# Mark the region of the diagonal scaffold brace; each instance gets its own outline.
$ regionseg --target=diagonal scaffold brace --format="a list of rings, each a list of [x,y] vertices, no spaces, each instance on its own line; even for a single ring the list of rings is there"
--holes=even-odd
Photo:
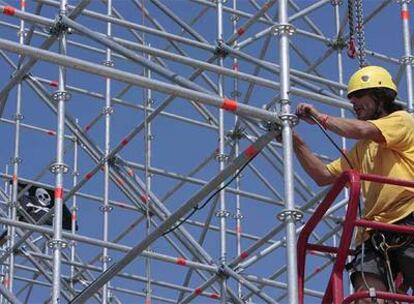
[[[247,163],[254,157],[273,139],[274,139],[277,133],[276,131],[270,131],[261,137],[254,143],[247,148],[232,162],[222,171],[207,184],[204,186],[180,208],[172,214],[144,239],[134,247],[120,260],[103,273],[93,282],[73,299],[70,303],[75,304],[83,303],[95,293],[107,282],[130,263],[138,256],[151,244],[159,238],[166,230],[170,228],[181,218],[189,212],[204,198],[212,191],[218,187],[226,179]]]

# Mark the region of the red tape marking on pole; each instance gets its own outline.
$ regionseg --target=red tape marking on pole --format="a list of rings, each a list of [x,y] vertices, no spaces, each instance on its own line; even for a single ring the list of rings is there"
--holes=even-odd
[[[17,181],[17,176],[15,175],[12,176],[12,179],[13,183],[15,181]]]
[[[252,145],[250,145],[245,151],[245,155],[249,158],[253,157],[254,156],[258,153],[258,150]]]
[[[219,299],[220,297],[218,294],[214,293],[212,293],[209,297],[213,299]]]
[[[194,291],[194,293],[198,295],[202,294],[203,290],[202,288],[196,288]]]
[[[406,20],[408,20],[410,16],[409,13],[409,11],[407,10],[402,10],[401,13],[401,19]]]
[[[184,258],[178,258],[176,261],[177,264],[183,266],[185,266],[187,262],[186,261]]]
[[[15,15],[15,10],[16,12],[15,8],[14,8],[11,6],[5,6],[3,9],[3,14],[12,16]]]
[[[241,259],[244,259],[248,257],[250,255],[246,252],[242,252],[240,255]]]
[[[49,84],[52,88],[53,87],[57,88],[59,85],[58,81],[54,80],[52,81],[50,81]]]
[[[63,188],[61,187],[56,187],[54,191],[55,199],[58,198],[58,199],[62,199],[63,197]]]
[[[21,0],[20,4],[21,8],[25,8],[26,6],[26,1],[25,0]]]
[[[246,30],[244,28],[240,28],[238,29],[237,30],[237,34],[240,36],[244,34]]]
[[[85,178],[88,180],[94,175],[90,172],[86,174]]]
[[[57,135],[56,134],[56,132],[51,130],[47,131],[47,134],[53,136]]]
[[[121,143],[123,146],[127,145],[129,141],[129,140],[125,138],[125,139],[122,140]]]
[[[233,100],[229,99],[224,99],[221,108],[225,109],[223,110],[231,111],[233,112],[237,110],[238,106],[237,102]]]

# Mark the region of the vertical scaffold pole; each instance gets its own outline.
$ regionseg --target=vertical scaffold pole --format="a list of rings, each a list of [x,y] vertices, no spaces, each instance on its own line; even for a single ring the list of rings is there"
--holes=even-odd
[[[410,32],[410,25],[409,23],[410,15],[408,7],[408,3],[412,0],[400,0],[401,6],[401,16],[403,31],[404,55],[401,59],[401,63],[405,66],[406,77],[407,89],[408,107],[408,111],[412,114],[414,110],[413,107],[413,98],[414,100],[413,91],[413,84],[412,65],[414,62],[414,58],[411,53]]]
[[[226,262],[227,247],[226,240],[226,220],[229,214],[226,209],[225,194],[224,188],[219,194],[220,210],[215,214],[219,217],[220,223],[220,264],[225,266]],[[218,153],[219,169],[220,171],[224,170],[226,157],[225,152],[224,121],[224,110],[219,108],[219,149]],[[223,36],[223,4],[224,0],[217,0],[217,14],[218,36],[217,34],[218,43],[224,41]],[[227,282],[225,278],[222,278],[221,285],[221,303],[227,303]],[[218,93],[220,97],[224,97],[224,90],[223,86],[224,84],[224,80],[222,75],[218,75]],[[220,67],[223,67],[224,63],[223,55],[218,58],[218,63]],[[222,187],[223,183],[219,186]]]
[[[151,201],[150,197],[151,187],[151,174],[149,171],[151,164],[151,142],[152,138],[151,127],[151,123],[147,121],[149,112],[151,110],[152,100],[152,89],[145,89],[144,100],[144,120],[145,124],[144,128],[145,162],[145,197],[144,199],[147,205],[146,214],[146,236],[150,235],[151,229],[151,216],[150,212],[151,208]],[[147,256],[145,260],[146,275],[147,279],[146,290],[146,297],[145,304],[151,304],[152,302],[151,270],[151,257]],[[146,75],[150,80],[152,77],[152,73],[150,69],[143,69],[146,70]],[[147,60],[151,60],[151,56],[149,55]],[[149,246],[147,250],[152,250]]]
[[[106,159],[104,166],[104,201],[101,210],[103,213],[103,238],[104,242],[108,242],[109,238],[108,236],[109,228],[109,214],[113,208],[109,204],[109,161],[108,156],[110,153],[111,115],[113,111],[111,100],[111,78],[105,78],[105,106],[103,110],[105,117],[105,145],[104,152]],[[108,269],[108,263],[111,259],[108,254],[108,250],[105,246],[102,251],[102,255],[101,260],[103,273]],[[112,52],[110,48],[106,48],[106,58],[103,64],[109,67],[113,67],[112,56]],[[110,282],[107,282],[103,287],[102,303],[107,304],[109,297],[109,288]],[[112,0],[107,0],[107,15],[111,17],[112,15]],[[107,37],[111,37],[112,33],[112,24],[107,21]]]
[[[79,172],[78,163],[78,140],[76,136],[73,139],[73,162],[72,181],[72,185],[75,186],[78,181]],[[75,194],[72,199],[71,214],[71,233],[76,235],[76,226],[78,210],[77,201],[77,195]],[[75,264],[76,256],[76,241],[72,240],[70,243],[71,255],[71,262]],[[70,271],[71,271],[71,279],[70,286],[74,289],[74,280],[76,272],[75,268],[72,264]],[[77,125],[79,122],[76,118]]]
[[[289,35],[293,34],[294,30],[293,26],[288,23],[288,0],[278,0],[278,6],[279,24],[274,28],[275,32],[279,37],[280,83],[280,95],[282,127],[283,148],[284,170],[285,209],[278,215],[279,219],[285,221],[286,231],[286,246],[288,289],[288,295],[289,303],[294,304],[298,303],[297,285],[297,265],[296,240],[295,223],[298,212],[295,208],[294,201],[293,167],[292,158],[293,154],[292,137],[292,127],[296,117],[291,112],[289,95],[290,87],[290,77],[289,72],[290,68],[289,53]]]
[[[342,49],[343,51],[344,42],[340,36],[341,27],[340,20],[340,6],[343,2],[339,0],[333,0],[332,3],[334,7],[335,15],[336,40],[335,47],[337,51],[337,64],[338,80],[340,85],[344,85],[343,74],[343,56]],[[342,149],[346,150],[346,138],[342,136],[341,141],[342,145]],[[345,109],[341,108],[339,113],[343,119],[345,116]],[[344,89],[339,89],[339,96],[343,97],[344,93]]]
[[[57,117],[56,146],[56,162],[50,166],[50,170],[55,176],[55,192],[54,190],[55,202],[53,224],[54,234],[52,240],[48,242],[48,246],[53,250],[53,275],[52,298],[52,304],[59,304],[61,292],[61,252],[67,245],[62,238],[62,221],[63,199],[63,175],[67,173],[68,169],[64,162],[64,143],[65,121],[65,102],[70,99],[70,94],[65,90],[66,74],[66,70],[64,66],[59,66],[59,71],[58,90],[52,95],[53,99],[58,105]],[[59,50],[62,55],[66,55],[67,49],[66,30],[63,28],[58,20],[54,26],[54,34],[59,35]],[[61,0],[59,16],[66,16],[67,0]]]
[[[13,169],[12,188],[11,213],[11,219],[16,221],[17,215],[18,193],[19,192],[18,183],[19,170],[19,166],[21,162],[20,153],[20,134],[21,120],[24,118],[21,112],[22,94],[22,82],[17,83],[16,110],[14,118],[15,122],[15,134],[14,151],[14,155],[12,159]],[[12,292],[13,290],[14,276],[15,258],[15,253],[11,251],[9,259],[9,271],[4,281],[4,285]],[[22,46],[24,44],[25,34],[25,23],[22,18],[20,22],[19,34],[19,42]],[[15,241],[16,228],[12,226],[9,230],[10,232],[10,248],[14,245]],[[24,13],[26,6],[25,0],[20,0],[20,8]],[[23,56],[19,56],[20,58]]]
[[[238,193],[235,198],[236,200],[236,211],[234,215],[236,223],[236,250],[238,257],[241,253],[241,221],[242,217],[240,196]],[[238,130],[234,129],[234,154],[236,157],[239,153],[239,143],[241,135]],[[237,103],[241,94],[239,90],[239,83],[237,78],[234,78],[233,96],[232,97]],[[233,35],[237,34],[239,16],[232,14],[233,30]],[[233,60],[233,71],[239,71],[239,65],[238,58],[234,57]],[[235,187],[238,192],[240,189],[240,181],[241,183],[240,175],[237,175],[235,182]],[[238,297],[242,299],[242,285],[239,281],[237,289]],[[239,124],[239,120],[238,116],[235,116],[235,127],[237,128]],[[233,10],[237,10],[237,0],[233,0]],[[237,39],[233,43],[233,48],[236,48],[237,44]]]

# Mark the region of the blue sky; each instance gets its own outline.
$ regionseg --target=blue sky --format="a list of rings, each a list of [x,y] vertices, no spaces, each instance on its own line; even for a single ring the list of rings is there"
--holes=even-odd
[[[164,115],[156,118],[152,125],[152,167],[185,175],[212,153],[218,147],[217,132],[213,127],[195,126],[186,122],[174,120]],[[403,55],[400,7],[394,2],[366,25],[366,48],[398,59]],[[55,156],[55,137],[46,134],[21,128],[21,156],[23,160],[20,171],[21,177],[32,178]],[[242,197],[243,231],[250,234],[261,236],[278,224],[276,214],[283,208],[274,203],[266,203],[250,198]],[[25,118],[23,123],[35,125],[48,130],[55,130],[56,118],[25,83],[23,93],[22,112]],[[67,104],[67,112],[84,126],[100,113],[104,105],[102,100],[72,91],[72,99]],[[112,119],[111,144],[115,145],[135,126],[143,120],[143,113],[131,107],[125,107],[115,104]],[[79,197],[79,234],[102,238],[102,214],[99,210],[99,204]],[[338,154],[317,128],[302,123],[295,129],[304,136],[313,150],[334,159]],[[104,94],[104,80],[99,77],[69,69],[67,73],[67,84],[93,92]],[[285,249],[279,249],[248,269],[246,273],[267,277],[285,264]],[[181,284],[186,272],[174,265],[153,261],[152,277],[156,280]],[[329,3],[308,15],[329,39],[335,35],[333,7]],[[312,63],[327,50],[326,44],[300,35],[293,35],[292,41]],[[273,166],[277,162],[273,157],[271,164],[262,155],[252,162],[277,191],[283,194],[283,180]],[[0,154],[0,166],[3,172],[13,153],[14,126],[1,122],[0,133],[3,144]],[[110,240],[138,217],[138,213],[115,208],[110,216]],[[260,182],[250,169],[246,169],[241,179],[242,189],[279,202],[274,194]],[[163,2],[185,21],[189,22],[204,8],[199,4],[189,1],[168,0]],[[216,44],[216,12],[210,9],[193,27],[211,44]],[[142,133],[121,152],[121,158],[142,164],[145,158]],[[186,100],[178,98],[167,108],[167,112],[196,120],[204,123],[203,119]],[[165,202],[172,212],[199,189],[199,185],[187,184]],[[129,1],[114,1],[114,6],[127,20],[141,24],[143,20],[139,10]],[[255,87],[249,104],[260,108],[278,95],[277,91]],[[178,181],[156,174],[152,180],[152,190],[161,199]],[[147,0],[145,5],[156,19],[171,33],[180,34],[180,28]],[[33,67],[32,75],[50,80],[56,80],[58,73],[57,66],[42,62]],[[68,47],[68,55],[101,64],[105,58],[103,54],[88,52],[72,45]],[[323,76],[332,80],[338,80],[336,56],[332,55],[316,69]],[[219,234],[211,231],[207,237],[204,247],[216,261],[219,257]],[[100,172],[81,191],[99,196],[103,193],[103,176]],[[134,105],[143,105],[143,88],[133,87],[121,99]],[[102,118],[89,132],[94,142],[102,148],[104,143],[104,122]],[[201,180],[210,180],[218,171],[218,162],[212,161],[194,176]],[[139,65],[116,58],[114,62],[116,68],[141,75],[143,71]],[[272,37],[265,59],[272,63],[279,63],[278,38]],[[133,232],[120,243],[131,246],[143,239],[144,229],[142,224]],[[82,176],[95,166],[92,160],[80,149],[79,170]],[[82,16],[78,21],[97,31],[106,32],[106,23]],[[101,251],[98,247],[81,245],[78,250],[83,260],[88,261]],[[212,55],[207,52],[181,45],[187,56],[205,61]],[[358,62],[343,55],[344,79],[348,78],[358,67]],[[163,240],[158,240],[153,247],[154,251],[175,256],[180,256]],[[174,62],[166,61],[169,68],[184,77],[188,77],[193,69]],[[140,291],[144,288],[144,284],[116,278],[112,284]],[[15,90],[10,94],[3,118],[12,119],[15,109]],[[146,34],[144,40],[153,47],[165,48],[169,44],[166,40]],[[123,27],[113,26],[113,34],[127,40],[136,41],[135,37]],[[144,275],[143,258],[139,258],[124,271]],[[116,201],[131,204],[111,182],[110,189],[110,199]],[[396,77],[398,66],[368,56],[369,63],[385,66]],[[6,83],[12,71],[2,59],[1,63],[0,88]],[[17,41],[16,31],[1,24],[0,37]],[[154,295],[176,298],[177,292],[153,285]],[[328,273],[323,272],[307,286],[322,290]],[[306,70],[306,64],[291,50],[291,67],[300,70]],[[263,44],[263,38],[242,51],[257,57]],[[301,178],[316,192],[320,190],[302,171],[296,160],[294,166]],[[229,14],[224,14],[224,38],[230,37],[232,32]],[[235,237],[228,237],[228,258],[236,257]],[[107,9],[100,1],[96,0],[87,8],[105,14]],[[97,43],[73,33],[69,38],[98,48]],[[228,212],[235,213],[235,196],[227,193],[226,199]],[[367,15],[380,3],[376,0],[364,1],[364,11]],[[234,125],[234,115],[225,114],[225,131],[230,131]],[[237,2],[240,8],[252,13],[256,11],[248,0]],[[137,301],[136,297],[121,293],[115,293],[125,304]],[[42,299],[49,290],[40,286],[34,293],[34,301]],[[310,101],[322,110],[332,114],[340,113],[338,109]],[[233,89],[233,79],[225,78],[225,96],[230,96]],[[245,33],[247,37],[266,28],[264,24],[257,24]],[[126,85],[113,80],[112,87],[113,95],[117,95]],[[54,18],[57,9],[46,6],[42,11],[43,16]],[[404,76],[399,84],[401,100],[406,100],[406,85]],[[154,108],[165,99],[165,95],[153,91]],[[322,264],[325,259],[313,257],[310,265],[309,272]],[[255,66],[242,61],[239,69],[244,72],[252,73]],[[210,206],[194,216],[194,220],[204,222]],[[263,70],[258,76],[278,81],[278,75]],[[263,290],[276,298],[284,291],[267,287]],[[64,161],[73,169],[73,153],[69,148]],[[309,31],[309,26],[301,20],[294,22],[296,27]],[[188,230],[198,239],[200,228],[187,225]],[[244,82],[239,82],[242,100],[249,86]],[[0,21],[18,24],[17,19],[1,15]],[[302,8],[307,7],[316,1],[295,1]],[[53,175],[47,174],[40,181],[53,184]],[[292,96],[292,108],[305,99]],[[72,183],[70,175],[66,175],[64,182],[69,189]],[[34,12],[35,2],[29,1],[27,8],[29,12]],[[236,220],[229,218],[227,227],[234,229]],[[39,45],[44,39],[35,36],[32,45]],[[300,206],[305,202],[297,194],[294,201]],[[330,229],[323,225],[317,232],[322,235]],[[242,240],[242,247],[246,249],[252,240]],[[110,251],[115,262],[122,254]],[[189,286],[196,288],[200,282],[197,277]],[[232,60],[229,56],[225,61],[225,66],[231,68]],[[243,149],[250,143],[244,138],[240,144]],[[345,3],[341,7],[341,17],[345,15],[346,7]],[[208,72],[208,76],[216,83],[217,76]],[[197,83],[210,89],[203,80],[197,79]],[[8,4],[17,6],[19,1],[9,0]],[[208,108],[217,118],[217,109]],[[273,7],[268,14],[273,17],[276,11]],[[274,239],[281,239],[285,233],[279,233]],[[158,75],[153,74],[153,78],[167,81]],[[218,220],[214,216],[212,224],[218,226]],[[136,171],[137,175],[143,178],[143,171]],[[6,53],[16,61],[17,55]],[[53,93],[55,88],[48,86],[49,93]],[[194,303],[206,303],[204,298]],[[310,298],[307,303],[313,303],[316,298]],[[284,274],[279,280],[287,281]],[[225,6],[230,6],[233,1],[228,1]],[[56,45],[50,50],[57,51]],[[234,281],[229,284],[235,286]]]

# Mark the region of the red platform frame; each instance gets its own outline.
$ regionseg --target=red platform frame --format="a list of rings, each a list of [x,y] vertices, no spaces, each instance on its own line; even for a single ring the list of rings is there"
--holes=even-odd
[[[354,253],[350,247],[355,226],[393,231],[404,233],[414,234],[414,227],[383,223],[357,219],[358,202],[360,193],[360,182],[364,180],[368,181],[414,188],[414,182],[402,180],[387,178],[375,175],[361,174],[354,170],[350,170],[343,173],[334,184],[322,202],[307,222],[299,235],[297,247],[298,251],[298,292],[300,304],[304,304],[304,283],[306,254],[307,250],[333,253],[337,254],[322,303],[350,303],[355,300],[370,297],[367,291],[355,293],[344,299],[343,276],[347,256]],[[349,186],[350,191],[348,205],[339,247],[333,247],[308,243],[309,237],[314,229],[345,186]],[[377,291],[375,296],[379,299],[386,299],[414,303],[414,297],[412,296]]]

